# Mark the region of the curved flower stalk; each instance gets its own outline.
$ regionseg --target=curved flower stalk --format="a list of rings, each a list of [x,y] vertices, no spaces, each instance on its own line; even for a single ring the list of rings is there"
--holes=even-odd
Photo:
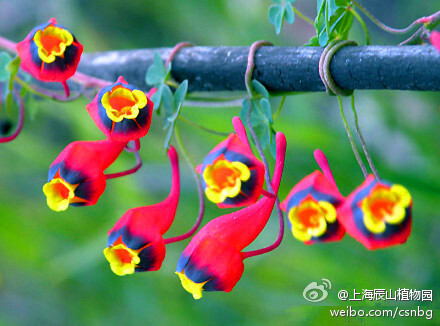
[[[282,210],[286,212],[288,217],[288,223],[294,237],[308,245],[320,242],[340,241],[346,232],[337,218],[337,210],[343,203],[345,199],[340,193],[337,187],[325,156],[318,148],[315,152],[315,158],[324,173],[317,170],[304,178],[296,185],[295,185],[281,205]]]
[[[53,82],[61,82],[65,89],[67,98],[69,95],[69,90],[65,81],[75,74],[83,49],[83,47],[77,40],[71,32],[58,24],[55,18],[51,18],[48,23],[40,25],[34,28],[23,41],[16,44],[16,49],[18,54],[21,59],[21,67],[35,78],[42,81]]]
[[[236,207],[246,206],[256,202],[263,191],[264,179],[264,164],[254,156],[249,145],[244,127],[240,119],[235,116],[233,123],[236,133],[230,134],[228,138],[217,145],[205,158],[202,164],[197,167],[196,171],[202,175],[202,184],[207,198],[221,208]]]
[[[93,101],[86,106],[87,110],[97,126],[109,139],[126,142],[138,139],[146,135],[150,127],[153,109],[153,103],[144,92],[132,85],[128,84],[121,75],[115,83],[101,89],[96,96]]]
[[[75,206],[85,206],[94,205],[105,190],[106,182],[106,178],[103,171],[112,164],[120,154],[126,145],[126,143],[107,140],[100,141],[79,141],[69,144],[58,156],[50,166],[48,176],[48,181],[43,187],[43,191],[47,198],[47,203],[50,208],[55,211],[65,211],[70,205]]]
[[[178,203],[180,191],[180,183],[178,157],[175,148],[170,146],[168,153],[172,168],[172,184],[169,196],[163,201],[154,205],[135,208],[128,210],[118,221],[108,234],[108,247],[104,249],[104,255],[109,262],[111,268],[114,273],[120,276],[136,272],[153,271],[159,270],[165,257],[165,243],[162,235],[168,231],[174,219]]]
[[[255,203],[236,212],[218,217],[206,224],[192,239],[181,255],[177,264],[176,273],[179,277],[184,288],[193,295],[194,299],[200,299],[203,291],[221,291],[230,292],[241,277],[244,269],[243,260],[248,257],[242,250],[252,243],[264,228],[271,214],[277,197],[269,197],[265,196]],[[278,190],[283,170],[286,145],[285,135],[277,132],[276,139],[277,150],[275,171],[272,184],[276,195]]]
[[[405,243],[411,232],[412,212],[412,199],[410,194],[406,188],[400,185],[390,183],[383,181],[377,181],[373,175],[369,175],[365,181],[349,195],[346,201],[338,210],[338,217],[348,233],[354,238],[360,242],[369,250],[388,247],[394,245]]]

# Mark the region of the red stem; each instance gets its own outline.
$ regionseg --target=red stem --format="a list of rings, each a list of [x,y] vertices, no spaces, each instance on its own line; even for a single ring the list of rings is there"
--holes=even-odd
[[[200,204],[199,213],[195,223],[191,229],[185,233],[181,235],[174,237],[166,239],[164,239],[164,243],[167,244],[173,243],[177,242],[182,241],[190,237],[196,232],[200,225],[203,219],[204,213],[204,202],[203,191],[201,183],[199,179],[197,177],[197,184],[199,199]]]
[[[67,97],[68,99],[70,95],[70,91],[69,86],[68,86],[66,81],[62,82],[61,83],[65,92],[66,99]]]
[[[139,139],[137,139],[133,141],[134,143],[134,147],[132,148],[128,146],[128,143],[127,146],[125,148],[126,151],[129,152],[136,152],[140,150],[140,143]]]
[[[7,39],[0,36],[0,47],[5,49],[11,52],[16,53],[16,43],[13,42]]]
[[[181,49],[186,47],[190,47],[194,46],[194,44],[190,42],[181,42],[177,44],[176,44],[171,51],[171,52],[164,65],[165,69],[167,69],[167,66],[170,64],[177,54]]]
[[[276,163],[273,181],[273,188],[275,188],[275,195],[277,195],[281,178],[282,176],[285,158],[286,144],[286,140],[284,134],[279,132],[276,136],[277,143],[276,156],[277,160]],[[242,252],[243,259],[267,253],[272,251],[278,247],[281,243],[283,239],[284,233],[284,218],[283,213],[280,208],[280,202],[277,196],[275,203],[279,219],[279,230],[278,235],[276,241],[272,244],[266,247],[256,250],[246,252]]]
[[[269,198],[273,198],[276,196],[272,193],[267,191],[268,190],[262,189],[262,195]]]
[[[132,174],[136,173],[140,168],[142,165],[142,161],[138,151],[137,151],[133,154],[135,154],[137,164],[136,165],[134,168],[124,171],[116,173],[109,174],[105,174],[105,178],[106,180],[116,178],[121,177]]]
[[[24,109],[24,105],[23,101],[21,97],[17,91],[14,91],[15,96],[18,98],[19,104],[19,118],[18,123],[16,129],[12,135],[5,137],[0,138],[0,143],[4,143],[9,142],[15,139],[20,133],[22,129],[24,122],[24,114],[25,116]]]

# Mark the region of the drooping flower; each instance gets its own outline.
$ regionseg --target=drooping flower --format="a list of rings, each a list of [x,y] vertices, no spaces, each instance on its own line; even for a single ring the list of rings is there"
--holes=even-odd
[[[97,126],[109,139],[126,142],[138,139],[146,135],[150,127],[153,109],[153,103],[144,92],[134,86],[127,83],[122,76],[113,84],[105,87],[100,90],[92,102],[86,106],[87,110]]]
[[[254,156],[251,150],[242,124],[239,118],[233,118],[234,126],[237,130],[237,134],[230,134],[228,138],[217,145],[205,158],[202,164],[197,167],[197,172],[201,174],[202,178],[202,184],[207,198],[221,208],[247,206],[257,201],[262,192],[264,183],[264,164]]]
[[[55,18],[51,18],[48,23],[40,25],[34,28],[23,41],[19,42],[16,47],[18,55],[21,59],[21,67],[35,78],[39,80],[51,82],[64,82],[75,73],[83,51],[83,47],[77,40],[71,32],[58,24]]]
[[[176,273],[179,277],[184,288],[193,295],[194,299],[200,299],[203,291],[221,291],[230,292],[241,277],[244,269],[243,259],[247,256],[241,251],[256,239],[265,226],[272,212],[275,202],[275,197],[265,197],[255,203],[236,212],[221,216],[212,220],[203,227],[192,239],[181,255],[177,264]],[[282,174],[286,145],[285,136],[279,132],[276,136],[277,151],[275,171],[272,183],[275,192],[277,194]]]
[[[294,237],[306,244],[313,244],[319,242],[339,241],[344,236],[345,232],[344,228],[339,222],[337,218],[337,208],[343,203],[345,199],[340,193],[337,187],[325,156],[320,150],[315,150],[315,158],[325,174],[317,170],[304,178],[292,189],[281,205],[282,210],[287,213],[288,223]]]
[[[180,186],[178,159],[177,153],[171,145],[168,153],[172,168],[172,186],[169,196],[163,201],[157,204],[130,209],[122,216],[108,234],[108,247],[104,249],[104,255],[109,262],[111,268],[114,273],[120,276],[137,272],[152,271],[159,270],[164,259],[166,250],[164,240],[162,236],[170,228],[175,216],[179,198]]]
[[[79,141],[69,144],[58,156],[50,166],[48,176],[48,181],[43,187],[43,191],[47,198],[47,203],[50,208],[55,211],[65,211],[70,205],[75,206],[83,206],[94,205],[105,190],[106,182],[104,170],[114,162],[126,145],[126,143],[116,142],[109,140],[102,140],[100,141]]]
[[[349,195],[346,201],[338,210],[339,219],[349,234],[370,250],[405,243],[411,231],[412,211],[412,199],[410,194],[407,189],[403,186],[382,181],[377,181],[373,175],[369,175],[365,181]]]

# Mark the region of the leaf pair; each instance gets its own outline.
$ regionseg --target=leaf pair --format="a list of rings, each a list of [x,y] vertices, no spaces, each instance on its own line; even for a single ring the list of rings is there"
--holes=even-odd
[[[270,150],[273,157],[275,158],[276,152],[275,136],[276,132],[273,128],[273,122],[271,105],[269,101],[269,93],[265,87],[261,83],[253,79],[252,84],[255,91],[263,97],[258,100],[256,99],[245,99],[242,104],[242,109],[240,113],[240,119],[245,122],[247,121],[247,115],[252,105],[252,109],[250,117],[250,121],[262,149],[264,149],[268,146],[270,146]]]
[[[168,130],[165,139],[164,147],[168,149],[169,145],[170,139],[174,129],[175,121],[179,114],[181,106],[186,96],[188,88],[188,81],[184,80],[176,90],[174,94],[166,83],[170,76],[171,68],[171,64],[170,62],[166,68],[158,52],[154,52],[154,57],[153,64],[148,68],[145,79],[147,84],[156,87],[158,91],[150,98],[154,103],[154,110],[160,116],[160,108],[164,107],[164,130]]]
[[[276,34],[280,33],[283,24],[284,18],[288,24],[292,24],[295,19],[294,12],[292,7],[292,3],[296,0],[287,0],[282,2],[281,0],[272,0],[275,4],[270,6],[268,12],[268,17],[271,24],[275,26]]]
[[[307,45],[324,47],[331,41],[335,39],[341,39],[346,40],[347,38],[353,22],[353,16],[349,9],[351,4],[351,0],[317,0],[317,15],[315,22],[316,36],[312,37]]]
[[[180,112],[181,107],[186,96],[188,87],[188,81],[184,80],[176,90],[174,96],[168,85],[164,85],[162,95],[162,104],[164,108],[164,129],[168,129],[165,139],[164,147],[169,148],[170,141],[175,125],[175,121],[178,117]]]

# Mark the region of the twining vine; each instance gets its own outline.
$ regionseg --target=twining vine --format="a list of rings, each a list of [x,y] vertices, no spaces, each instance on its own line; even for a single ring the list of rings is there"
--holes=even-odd
[[[84,96],[91,100],[86,109],[92,119],[105,136],[104,140],[75,142],[68,144],[49,166],[48,182],[42,187],[50,209],[61,213],[72,206],[88,206],[97,204],[107,185],[108,180],[137,173],[142,168],[140,139],[148,135],[153,113],[163,118],[164,144],[171,164],[172,178],[170,193],[164,201],[151,205],[131,208],[117,221],[108,233],[108,241],[104,254],[115,274],[120,275],[159,270],[165,257],[167,245],[192,237],[178,261],[176,272],[184,288],[199,300],[205,291],[231,291],[243,274],[245,259],[273,251],[282,243],[284,232],[284,211],[287,216],[286,221],[293,236],[306,244],[340,241],[346,232],[370,250],[405,243],[411,233],[412,211],[412,197],[404,186],[382,180],[374,165],[359,124],[353,91],[341,88],[333,79],[330,69],[332,58],[342,47],[358,45],[348,38],[354,19],[361,25],[367,46],[372,42],[362,14],[386,32],[405,35],[419,27],[399,45],[429,42],[440,51],[440,33],[433,29],[440,23],[440,12],[417,19],[404,29],[391,28],[378,20],[355,0],[317,0],[317,14],[314,20],[305,16],[293,6],[294,0],[274,0],[268,10],[269,22],[274,25],[276,33],[280,33],[284,22],[292,24],[297,16],[315,27],[316,33],[306,46],[319,46],[324,48],[319,61],[319,74],[329,96],[336,96],[340,107],[341,118],[354,154],[366,179],[346,197],[340,193],[324,153],[318,149],[313,153],[321,171],[312,172],[297,183],[282,202],[278,199],[278,190],[282,178],[287,141],[283,133],[275,130],[274,124],[289,94],[283,94],[279,106],[273,110],[272,95],[262,83],[253,77],[255,54],[261,46],[273,46],[269,41],[257,41],[250,47],[246,72],[243,77],[247,94],[238,98],[217,99],[209,95],[201,97],[190,93],[188,80],[178,82],[172,78],[172,62],[181,49],[194,45],[188,42],[177,43],[164,63],[157,52],[145,76],[146,83],[151,88],[147,95],[143,90],[145,86],[128,84],[122,75],[115,81],[102,80],[76,71],[84,48],[73,34],[52,18],[46,23],[35,27],[22,42],[16,43],[0,37],[0,47],[8,52],[0,52],[0,121],[1,143],[13,141],[20,133],[25,122],[26,102],[36,97],[47,101],[68,102]],[[174,221],[180,196],[179,154],[171,144],[173,137],[193,174],[199,194],[199,212],[191,229],[180,236],[164,238]],[[207,106],[211,102],[218,106],[228,106],[231,102],[242,101],[240,116],[232,119],[233,133],[227,133],[190,121],[181,115],[187,100]],[[179,122],[225,138],[196,166],[186,149],[179,131]],[[253,251],[243,250],[259,236],[266,225],[275,206],[279,222],[279,232],[273,244]],[[368,173],[346,119],[343,106],[343,97],[350,97],[355,130],[372,174]],[[128,170],[110,174],[104,172],[124,150],[133,154],[137,164]],[[205,197],[220,208],[237,208],[234,212],[212,219],[199,230],[205,211]],[[44,82],[61,82],[64,94],[45,88]],[[266,148],[276,160],[272,177],[265,153]],[[247,136],[245,124],[260,158],[255,156]],[[11,117],[18,111],[18,120],[13,131]],[[67,80],[76,83],[75,91],[71,92]]]

